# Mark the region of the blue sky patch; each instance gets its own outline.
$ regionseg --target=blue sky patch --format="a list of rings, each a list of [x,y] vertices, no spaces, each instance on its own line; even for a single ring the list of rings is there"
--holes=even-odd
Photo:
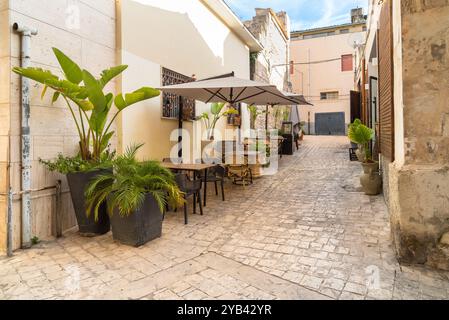
[[[264,8],[271,8],[277,11],[285,10],[290,17],[293,31],[327,26],[341,24],[350,22],[350,9],[362,6],[367,14],[368,4],[368,0],[224,0],[231,8],[243,21],[251,19],[255,14],[255,7]]]

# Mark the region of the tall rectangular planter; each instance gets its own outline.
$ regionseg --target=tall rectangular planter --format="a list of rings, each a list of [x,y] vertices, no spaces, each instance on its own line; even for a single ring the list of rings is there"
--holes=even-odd
[[[111,220],[113,239],[126,245],[138,247],[154,239],[161,237],[162,231],[162,214],[156,201],[152,195],[147,194],[142,207],[136,210],[126,217],[120,216],[118,209],[115,209]]]
[[[100,174],[111,172],[107,170],[98,170],[96,171],[71,173],[67,174],[67,178],[70,190],[73,205],[79,229],[80,234],[87,237],[101,235],[110,231],[110,221],[107,212],[107,208],[105,203],[102,204],[99,209],[98,221],[95,221],[93,211],[88,217],[87,215],[85,194],[85,190],[88,184]]]

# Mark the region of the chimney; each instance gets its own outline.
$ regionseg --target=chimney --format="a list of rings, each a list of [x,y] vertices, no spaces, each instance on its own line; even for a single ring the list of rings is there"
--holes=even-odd
[[[351,21],[354,25],[354,23],[359,23],[366,22],[366,19],[363,10],[363,8],[356,8],[351,10]]]

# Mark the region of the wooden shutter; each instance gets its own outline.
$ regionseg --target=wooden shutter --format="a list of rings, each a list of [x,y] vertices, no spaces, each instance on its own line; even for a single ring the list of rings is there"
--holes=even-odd
[[[341,68],[343,72],[346,71],[352,71],[353,69],[353,55],[351,54],[349,55],[342,55],[341,60]]]
[[[383,5],[380,17],[380,26],[378,34],[379,48],[379,114],[380,112],[379,127],[380,151],[382,155],[391,161],[394,161],[394,95],[393,88],[394,84],[393,63],[393,41],[392,18],[392,0],[386,0]]]

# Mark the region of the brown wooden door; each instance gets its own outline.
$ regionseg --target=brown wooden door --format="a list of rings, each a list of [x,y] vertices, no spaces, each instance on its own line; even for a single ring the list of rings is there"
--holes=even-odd
[[[378,81],[379,87],[379,130],[380,152],[383,156],[391,161],[394,161],[394,95],[393,50],[392,8],[392,0],[386,0],[383,4],[380,19],[378,35],[379,47],[379,77]]]
[[[355,119],[361,119],[361,93],[357,91],[351,91],[350,94],[351,115],[351,123],[353,123]]]

